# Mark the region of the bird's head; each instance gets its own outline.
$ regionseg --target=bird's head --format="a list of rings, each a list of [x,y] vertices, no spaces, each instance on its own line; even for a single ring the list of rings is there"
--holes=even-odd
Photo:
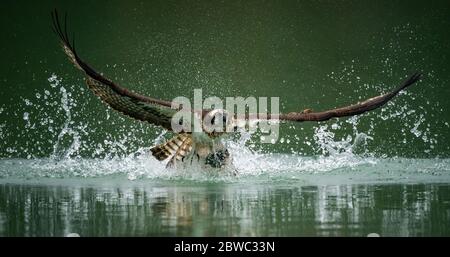
[[[233,116],[229,114],[226,110],[222,109],[215,109],[205,114],[203,122],[203,127],[204,131],[215,136],[218,136],[228,132],[234,132],[237,128]]]

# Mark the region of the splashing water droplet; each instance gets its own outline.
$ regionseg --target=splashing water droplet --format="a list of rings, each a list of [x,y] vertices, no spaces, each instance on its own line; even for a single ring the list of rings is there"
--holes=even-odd
[[[25,104],[28,106],[32,106],[33,104],[30,100],[26,99],[24,99]]]

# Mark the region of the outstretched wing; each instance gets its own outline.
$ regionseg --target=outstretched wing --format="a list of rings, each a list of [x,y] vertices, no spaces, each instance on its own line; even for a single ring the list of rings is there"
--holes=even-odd
[[[392,92],[377,96],[356,104],[344,107],[318,112],[305,111],[301,112],[292,112],[285,114],[281,114],[277,117],[281,120],[295,121],[299,122],[308,121],[325,121],[333,118],[351,116],[357,115],[379,108],[385,104],[394,97],[401,91],[418,81],[421,77],[421,73],[415,73],[401,85]],[[276,118],[273,114],[272,118]]]
[[[75,41],[70,42],[67,31],[67,14],[64,19],[64,30],[62,27],[56,9],[52,14],[53,28],[55,33],[57,34],[61,41],[63,49],[71,62],[79,69],[84,72],[87,77],[86,82],[89,88],[104,102],[114,109],[130,117],[164,127],[171,131],[171,119],[177,110],[171,108],[171,102],[145,96],[132,92],[120,86],[97,72],[80,58],[75,49]]]

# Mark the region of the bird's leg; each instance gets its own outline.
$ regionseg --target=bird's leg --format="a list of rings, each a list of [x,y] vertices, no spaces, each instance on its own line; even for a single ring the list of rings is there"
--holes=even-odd
[[[196,157],[198,158],[198,161],[200,161],[200,156],[197,151],[194,150],[194,151],[191,157],[191,166],[192,164],[195,156]]]
[[[192,165],[194,157],[194,156],[196,153],[195,149],[194,152],[191,156],[190,160],[191,160],[190,164]]]

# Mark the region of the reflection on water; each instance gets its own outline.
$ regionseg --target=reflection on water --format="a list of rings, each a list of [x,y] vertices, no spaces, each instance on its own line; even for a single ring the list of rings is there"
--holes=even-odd
[[[162,183],[143,183],[125,186],[51,185],[13,184],[1,183],[0,188],[0,236],[63,236],[71,232],[78,233],[82,236],[278,236],[364,236],[373,232],[386,236],[415,236],[450,235],[450,184],[409,185],[353,185],[331,186],[290,186],[206,183],[192,185],[169,185]]]

